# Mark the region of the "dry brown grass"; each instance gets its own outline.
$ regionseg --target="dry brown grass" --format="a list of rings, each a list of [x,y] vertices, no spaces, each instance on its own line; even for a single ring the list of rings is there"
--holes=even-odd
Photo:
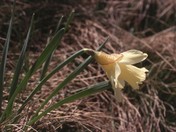
[[[29,55],[34,59],[39,54],[48,35],[46,31],[53,29],[57,19],[62,15],[68,14],[74,7],[76,11],[76,16],[70,27],[70,30],[64,38],[62,43],[56,52],[50,66],[51,69],[63,60],[75,52],[85,47],[94,49],[98,47],[99,43],[102,42],[105,37],[110,36],[110,40],[106,45],[105,51],[110,53],[115,52],[119,52],[133,48],[147,52],[149,56],[148,60],[142,64],[147,67],[150,71],[147,79],[139,91],[133,91],[128,85],[124,90],[125,103],[119,105],[115,100],[111,90],[100,93],[65,105],[60,108],[53,111],[39,121],[33,126],[29,130],[35,129],[37,131],[68,131],[72,132],[79,131],[115,132],[134,131],[147,132],[156,131],[160,132],[168,131],[172,132],[176,131],[176,74],[176,59],[175,55],[176,51],[176,29],[173,25],[175,0],[140,0],[131,0],[118,1],[110,0],[107,2],[92,0],[89,2],[80,2],[80,4],[75,2],[68,2],[67,4],[54,2],[49,3],[43,2],[44,3],[37,2],[25,3],[19,0],[17,3],[17,11],[23,11],[22,18],[17,18],[17,24],[26,22],[29,18],[25,19],[33,10],[44,13],[39,13],[36,24],[36,30],[34,38],[30,47]],[[16,124],[11,124],[18,132],[41,102],[64,78],[73,69],[84,60],[85,56],[79,58],[72,64],[70,64],[61,71],[54,75],[34,98],[31,102],[21,114],[21,120]],[[93,63],[76,78],[55,97],[49,102],[47,106],[63,98],[80,90],[82,87],[91,85],[103,80],[107,79],[100,67]],[[19,99],[25,98],[37,82],[35,81],[38,76],[37,73],[32,79],[27,91],[20,96]],[[18,28],[17,32],[25,30],[24,25]],[[17,43],[13,36],[13,44]],[[49,10],[51,14],[44,14]],[[0,25],[1,29],[6,25]],[[1,32],[3,38],[4,32]],[[13,67],[10,62],[9,66]],[[169,27],[167,30],[163,30]]]

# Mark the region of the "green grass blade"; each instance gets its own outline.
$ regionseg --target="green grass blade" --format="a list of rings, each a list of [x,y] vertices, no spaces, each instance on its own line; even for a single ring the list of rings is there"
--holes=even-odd
[[[55,32],[57,32],[59,29],[63,20],[63,16],[62,15],[57,25]]]
[[[14,0],[13,6],[11,18],[9,24],[8,32],[7,33],[6,40],[3,50],[1,63],[0,68],[0,115],[2,112],[2,101],[4,86],[3,87],[4,83],[5,69],[6,65],[7,57],[9,46],[11,34],[12,29],[12,25],[14,17],[15,2]]]
[[[51,53],[46,61],[43,66],[41,73],[40,80],[42,80],[45,76],[47,72],[49,64],[51,60],[53,53]]]
[[[27,123],[27,125],[31,125],[37,121],[51,111],[61,106],[66,103],[69,103],[82,98],[85,97],[86,97],[93,94],[103,91],[111,87],[111,84],[110,83],[105,81],[106,82],[102,82],[90,87],[90,88],[87,89],[86,87],[85,90],[79,92],[75,94],[65,98],[65,99],[62,100],[46,109],[46,110],[39,115],[35,117]]]
[[[81,50],[77,52],[71,56],[61,63],[55,68],[46,76],[42,79],[40,83],[38,84],[27,98],[23,103],[22,105],[18,111],[19,114],[24,108],[27,103],[37,92],[38,91],[41,89],[42,85],[58,71],[66,65],[72,61],[77,57],[84,53],[84,52],[85,51]]]
[[[49,56],[44,65],[42,71],[41,75],[40,80],[44,77],[47,71],[48,67],[49,64],[52,57],[54,50]],[[66,23],[65,28],[65,33],[68,29],[68,25],[69,26],[74,16],[74,11],[72,11],[69,16]],[[63,15],[60,19],[56,28],[56,33],[58,31],[63,19]]]
[[[30,70],[29,70],[24,78],[18,86],[13,95],[12,95],[10,100],[9,101],[5,111],[2,116],[1,118],[1,122],[3,120],[11,114],[11,110],[12,110],[13,103],[16,97],[19,92],[26,87],[28,81],[32,75],[45,61],[54,49],[57,48],[57,47],[60,42],[62,37],[65,32],[65,29],[63,28],[60,30],[59,30],[53,38],[48,45],[44,50],[40,56],[38,58]]]
[[[25,57],[27,47],[29,40],[29,39],[33,25],[34,17],[34,15],[33,15],[31,20],[30,27],[29,27],[27,35],[22,49],[21,52],[20,57],[19,55],[19,59],[17,63],[17,64],[13,78],[11,85],[9,99],[10,99],[15,90],[16,90],[17,86],[20,73],[20,72],[22,68]]]
[[[47,46],[42,53],[38,58],[37,61],[36,61],[31,69],[31,74],[37,70],[46,60],[50,55],[58,46],[65,32],[65,29],[63,28],[59,30]]]
[[[42,80],[46,74],[50,61],[54,52],[54,50],[49,56],[45,63],[44,64],[43,68],[42,68],[40,80]],[[63,19],[63,16],[62,16],[59,21],[56,28],[55,33],[58,31]]]
[[[36,111],[36,113],[33,117],[37,116],[40,111],[48,102],[51,98],[57,94],[59,90],[60,90],[65,86],[73,79],[86,67],[87,67],[87,66],[92,60],[92,56],[87,59],[74,70],[64,81],[59,84],[56,88],[45,100],[41,105]],[[107,38],[103,44],[97,49],[100,50],[101,50],[107,41],[109,39]]]
[[[65,28],[66,33],[68,30],[68,28],[71,22],[74,17],[74,15],[75,11],[73,9],[69,16],[66,23]]]

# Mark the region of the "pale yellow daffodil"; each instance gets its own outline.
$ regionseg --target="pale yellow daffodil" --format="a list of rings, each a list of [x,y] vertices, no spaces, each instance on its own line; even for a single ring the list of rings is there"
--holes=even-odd
[[[121,89],[123,89],[125,85],[125,81],[126,82],[132,86],[132,88],[137,89],[139,88],[139,84],[141,84],[146,78],[146,72],[148,72],[149,71],[145,68],[138,68],[135,66],[132,65],[140,62],[146,59],[148,55],[147,54],[137,50],[131,50],[118,54],[107,54],[103,52],[96,51],[89,49],[85,49],[85,51],[89,54],[93,55],[95,59],[101,66],[106,73],[108,77],[111,82],[115,95],[118,101],[121,102],[122,100],[122,94]]]

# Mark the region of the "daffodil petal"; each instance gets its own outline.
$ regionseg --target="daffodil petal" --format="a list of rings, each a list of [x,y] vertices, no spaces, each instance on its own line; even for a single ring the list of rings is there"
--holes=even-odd
[[[119,60],[119,63],[128,64],[135,64],[140,62],[146,59],[148,55],[147,54],[142,52],[138,50],[131,50],[121,53],[123,56],[121,60]]]
[[[117,80],[117,84],[116,85],[118,86],[115,86],[121,89],[123,89],[125,85],[125,81],[118,78]]]
[[[104,70],[107,75],[110,81],[111,77],[115,78],[115,64],[109,64],[107,65],[101,65],[102,69]]]
[[[120,80],[118,79],[120,74],[121,74],[121,70],[117,62],[115,64],[115,76],[114,80],[115,86],[116,88],[120,88],[120,89],[124,88],[125,82],[122,80]]]
[[[84,49],[85,52],[93,56],[94,56],[95,60],[100,64],[102,68],[106,73],[110,81],[111,81],[112,87],[114,91],[115,96],[118,102],[121,102],[123,98],[123,95],[121,89],[123,89],[125,85],[125,81],[127,82],[135,89],[139,88],[139,84],[141,84],[146,78],[146,72],[148,72],[149,71],[145,68],[138,68],[132,65],[142,61],[146,59],[148,55],[147,54],[137,50],[131,50],[124,52],[120,54],[107,54],[103,52],[100,51],[100,52],[88,49]]]
[[[117,81],[119,76],[121,72],[120,68],[117,62],[115,64],[115,79],[114,77],[115,86],[117,86]]]
[[[121,70],[121,74],[119,75],[119,79],[122,80],[124,80],[129,83],[132,87],[132,88],[137,89],[139,88],[139,84],[141,84],[143,80],[144,81],[146,78],[146,72],[147,72],[149,71],[145,68],[138,68],[132,65],[119,64]]]
[[[119,88],[115,86],[114,79],[114,77],[112,75],[110,80],[111,80],[112,87],[114,91],[115,97],[118,102],[122,102],[123,98],[122,93],[120,88],[119,90]]]
[[[108,77],[111,82],[112,88],[113,88],[116,99],[118,102],[122,102],[122,93],[120,87],[118,87],[119,82],[118,79],[119,76],[121,72],[120,68],[117,62],[115,63],[113,63],[105,65],[101,65],[103,69],[106,73]]]

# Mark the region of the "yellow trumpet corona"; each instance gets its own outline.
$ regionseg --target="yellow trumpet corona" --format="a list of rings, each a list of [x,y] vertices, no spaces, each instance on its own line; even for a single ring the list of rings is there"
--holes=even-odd
[[[93,55],[96,61],[100,64],[102,68],[106,73],[108,77],[111,82],[113,90],[114,90],[115,96],[117,99],[117,101],[121,102],[122,100],[122,94],[121,89],[123,89],[125,85],[125,81],[126,82],[131,85],[132,88],[137,89],[139,88],[139,84],[141,84],[146,78],[146,72],[148,72],[149,71],[145,68],[139,68],[132,65],[141,62],[147,58],[148,56],[147,54],[142,52],[138,50],[129,50],[125,52],[118,54],[108,54],[100,51],[100,52],[89,49],[84,49],[87,53]]]

